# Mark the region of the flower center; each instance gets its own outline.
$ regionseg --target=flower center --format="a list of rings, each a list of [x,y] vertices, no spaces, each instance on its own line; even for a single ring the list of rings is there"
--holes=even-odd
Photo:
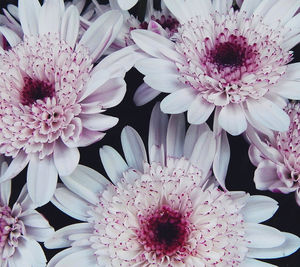
[[[244,51],[241,51],[241,47],[236,44],[228,42],[218,44],[212,52],[212,58],[214,59],[215,63],[223,67],[230,66],[241,66],[243,61],[244,53],[241,53]]]
[[[170,256],[183,248],[189,232],[188,227],[188,221],[177,211],[173,210],[167,206],[163,206],[162,208],[157,210],[152,214],[145,218],[140,218],[140,222],[141,228],[138,234],[140,241],[144,246],[146,251],[151,251],[155,252],[159,256]]]
[[[53,85],[48,83],[44,81],[34,80],[32,78],[26,77],[24,79],[24,85],[23,89],[21,93],[21,103],[24,105],[30,105],[34,104],[38,99],[43,100],[48,97],[53,97],[55,91]]]

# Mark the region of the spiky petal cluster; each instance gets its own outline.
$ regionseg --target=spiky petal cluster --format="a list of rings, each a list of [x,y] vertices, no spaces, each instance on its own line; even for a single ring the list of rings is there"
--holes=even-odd
[[[289,1],[287,6],[285,1],[277,0],[273,3],[267,0],[258,3],[249,0],[244,2],[240,10],[234,11],[232,7],[232,1],[202,1],[164,0],[166,5],[179,21],[178,33],[170,39],[145,30],[138,30],[132,31],[132,37],[136,44],[153,58],[140,60],[136,65],[137,69],[145,75],[144,81],[147,85],[160,92],[169,93],[161,103],[162,112],[175,114],[187,111],[188,122],[192,124],[200,124],[206,121],[213,112],[216,120],[223,129],[233,135],[238,135],[245,131],[248,124],[255,125],[260,124],[270,129],[281,131],[287,130],[289,123],[289,117],[283,110],[285,98],[300,99],[298,87],[300,72],[296,71],[297,63],[288,65],[292,58],[292,54],[289,50],[298,43],[300,34],[299,30],[295,30],[294,25],[299,23],[294,15],[300,4],[297,0]],[[142,99],[148,95],[140,93]]]
[[[264,134],[259,132],[255,133],[252,129],[249,129],[248,134],[252,143],[249,149],[249,155],[253,164],[257,166],[257,170],[255,171],[254,180],[257,188],[261,190],[270,190],[274,192],[289,193],[295,191],[296,200],[299,206],[300,204],[300,103],[289,103],[285,109],[290,118],[291,122],[288,131],[284,132],[265,132]]]

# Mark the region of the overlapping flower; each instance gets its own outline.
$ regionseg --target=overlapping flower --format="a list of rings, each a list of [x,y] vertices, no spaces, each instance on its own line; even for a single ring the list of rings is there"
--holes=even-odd
[[[288,129],[289,117],[282,109],[287,98],[294,99],[299,99],[299,72],[296,64],[286,65],[293,59],[291,50],[299,41],[299,20],[294,15],[300,5],[299,1],[293,0],[287,2],[282,0],[272,1],[244,1],[240,9],[234,12],[231,1],[216,0],[212,1],[182,0],[164,0],[166,5],[179,21],[178,33],[171,40],[146,30],[138,30],[132,31],[132,38],[140,48],[153,58],[141,60],[136,66],[145,76],[144,81],[151,87],[161,92],[169,93],[160,104],[163,112],[175,114],[187,111],[188,122],[192,124],[200,124],[206,121],[214,110],[216,118],[222,128],[233,135],[238,135],[246,130],[248,123],[253,124],[253,121],[273,130],[284,131]]]
[[[184,116],[174,114],[169,121],[156,104],[150,122],[148,147],[149,162],[141,138],[134,129],[128,126],[123,129],[121,136],[122,146],[126,161],[111,147],[105,146],[99,151],[105,169],[112,183],[108,182],[103,176],[89,168],[81,165],[70,176],[62,177],[66,187],[61,185],[56,192],[52,203],[71,216],[84,221],[58,230],[51,239],[45,243],[48,248],[70,247],[56,255],[49,263],[49,267],[75,266],[145,266],[268,266],[253,258],[275,258],[290,254],[300,247],[300,239],[295,235],[281,232],[272,227],[259,224],[272,216],[277,209],[277,203],[273,199],[263,196],[250,196],[243,192],[225,192],[220,190],[210,170],[214,159],[216,139],[206,124],[199,126],[190,126],[186,134],[184,126]]]

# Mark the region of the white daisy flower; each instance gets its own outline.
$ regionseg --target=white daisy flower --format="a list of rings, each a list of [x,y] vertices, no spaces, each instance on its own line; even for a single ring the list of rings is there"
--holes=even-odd
[[[38,242],[43,242],[54,234],[54,230],[43,216],[35,210],[36,206],[32,202],[27,193],[26,187],[24,186],[18,198],[12,208],[9,207],[9,202],[11,191],[11,180],[9,180],[0,184],[0,267],[39,267],[46,266],[46,259],[43,250]],[[7,164],[1,155],[0,160],[0,173],[3,174],[7,168]]]
[[[257,189],[262,190],[268,190],[285,194],[295,192],[296,201],[300,207],[300,148],[299,144],[300,136],[300,103],[289,103],[285,108],[285,110],[289,116],[291,121],[288,131],[284,132],[267,131],[266,129],[259,131],[255,130],[251,127],[248,128],[246,132],[251,144],[249,148],[249,156],[251,161],[257,168],[254,174],[254,181]]]
[[[233,135],[238,135],[245,131],[249,122],[253,121],[273,130],[284,131],[288,129],[289,123],[289,116],[281,109],[286,99],[300,99],[299,80],[300,76],[299,63],[287,65],[292,59],[292,53],[290,49],[300,41],[300,24],[299,15],[293,16],[300,5],[299,0],[265,0],[261,1],[245,0],[238,11],[233,10],[231,0],[202,0],[164,0],[166,5],[179,21],[178,33],[173,37],[173,41],[152,32],[144,30],[135,30],[131,32],[133,40],[144,51],[154,58],[144,59],[136,63],[136,68],[145,75],[144,82],[159,92],[169,93],[161,103],[161,110],[166,113],[175,114],[187,111],[188,121],[192,124],[200,124],[206,121],[215,109],[218,115],[217,119],[222,128]]]
[[[13,159],[8,169],[0,178],[0,182],[13,178],[28,164],[27,183],[29,194],[36,204],[42,205],[48,202],[55,191],[57,180],[57,174],[66,175],[71,174],[79,162],[79,152],[77,147],[87,146],[103,138],[106,130],[112,127],[118,122],[118,118],[102,114],[107,109],[116,105],[123,99],[126,89],[124,78],[125,73],[131,66],[132,60],[135,56],[134,51],[129,47],[107,57],[94,66],[101,56],[114,40],[122,24],[122,15],[117,11],[110,11],[98,18],[78,41],[79,21],[79,13],[77,8],[71,5],[66,9],[62,0],[48,0],[41,6],[37,0],[19,1],[18,13],[22,31],[21,35],[7,27],[0,27],[0,31],[10,45],[10,49],[6,50],[0,47],[0,126],[0,153]]]
[[[125,127],[121,135],[121,141],[126,161],[111,147],[105,146],[99,151],[105,169],[112,183],[94,170],[81,165],[69,176],[61,177],[66,187],[62,185],[58,187],[52,202],[60,209],[69,215],[84,222],[65,227],[57,231],[45,244],[48,248],[69,248],[59,253],[49,261],[48,267],[77,266],[116,266],[174,266],[240,266],[245,267],[274,266],[254,259],[258,258],[275,258],[289,255],[300,247],[300,239],[291,233],[283,233],[272,227],[260,224],[272,216],[278,208],[276,200],[263,196],[250,196],[243,192],[220,191],[210,171],[215,155],[216,139],[206,124],[197,126],[192,125],[185,134],[185,123],[183,115],[173,115],[168,122],[168,117],[160,112],[157,104],[151,116],[149,135],[149,160],[140,136],[130,127]]]

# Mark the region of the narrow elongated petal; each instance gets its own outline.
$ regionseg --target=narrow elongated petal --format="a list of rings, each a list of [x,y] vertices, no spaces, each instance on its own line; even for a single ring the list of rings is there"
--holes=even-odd
[[[19,16],[22,29],[25,35],[32,35],[36,36],[40,33],[38,29],[39,23],[38,23],[41,10],[41,6],[38,0],[28,1],[24,2],[26,1],[19,0],[18,3]]]
[[[65,40],[70,46],[70,47],[74,48],[75,45],[78,37],[79,27],[79,14],[78,10],[75,6],[71,6],[69,7],[68,7],[62,18],[60,34],[61,39]]]

